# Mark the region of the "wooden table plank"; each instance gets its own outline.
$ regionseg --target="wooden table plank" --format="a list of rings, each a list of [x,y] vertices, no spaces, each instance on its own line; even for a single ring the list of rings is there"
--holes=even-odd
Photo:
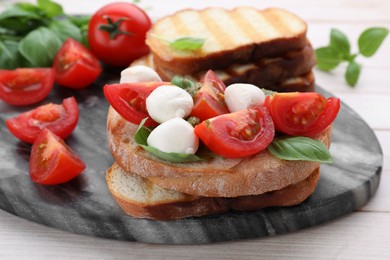
[[[139,243],[123,242],[76,235],[52,229],[12,216],[7,213],[0,211],[0,237],[7,239],[2,239],[0,256],[6,256],[13,259],[28,258],[32,257],[36,259],[46,258],[79,259],[159,259],[163,258],[168,259],[198,258],[217,259],[295,259],[299,258],[316,259],[368,259],[386,259],[390,254],[389,240],[390,228],[387,213],[381,213],[363,212],[353,213],[322,225],[293,233],[266,238],[201,245],[150,245]]]

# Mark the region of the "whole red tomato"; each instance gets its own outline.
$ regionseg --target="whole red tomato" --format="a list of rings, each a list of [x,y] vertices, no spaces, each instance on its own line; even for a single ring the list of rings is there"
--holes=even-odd
[[[151,20],[145,12],[134,4],[121,2],[109,4],[104,6],[93,15],[90,22],[88,30],[88,37],[91,50],[99,59],[109,65],[121,67],[128,66],[134,60],[148,53],[149,49],[145,42],[146,34],[151,26]]]

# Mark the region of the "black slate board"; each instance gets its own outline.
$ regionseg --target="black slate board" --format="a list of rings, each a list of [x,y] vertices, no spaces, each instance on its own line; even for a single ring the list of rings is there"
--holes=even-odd
[[[252,212],[240,212],[232,211],[226,214],[166,222],[132,218],[126,215],[115,202],[108,191],[104,179],[105,171],[113,162],[106,140],[106,116],[108,105],[102,92],[103,85],[108,82],[115,82],[120,71],[113,71],[102,75],[96,84],[87,89],[75,91],[56,86],[49,97],[39,105],[50,102],[61,103],[63,98],[74,95],[79,103],[80,117],[76,131],[65,141],[86,161],[87,169],[81,176],[66,184],[54,186],[45,186],[33,183],[28,176],[30,145],[18,141],[10,134],[5,126],[5,120],[33,107],[16,108],[0,102],[0,208],[23,218],[45,225],[75,233],[121,240],[138,241],[149,243],[178,244],[201,243],[261,237],[285,233],[320,224],[352,211],[364,205],[378,188],[383,161],[383,157],[380,146],[372,130],[357,114],[344,104],[334,125],[333,138],[331,149],[334,159],[334,165],[321,165],[321,177],[315,193],[303,203],[297,206],[281,208],[276,207]],[[330,94],[318,88],[325,96]]]

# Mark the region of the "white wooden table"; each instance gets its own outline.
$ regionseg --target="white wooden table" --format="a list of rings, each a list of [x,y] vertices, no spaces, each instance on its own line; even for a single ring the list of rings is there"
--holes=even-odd
[[[331,73],[315,71],[317,84],[332,92],[360,114],[374,130],[382,146],[384,157],[384,165],[380,186],[374,198],[362,208],[348,215],[322,225],[285,235],[248,240],[202,245],[188,245],[184,246],[168,245],[152,245],[129,242],[125,242],[82,236],[61,231],[27,221],[0,210],[0,258],[17,259],[90,259],[161,259],[205,258],[210,259],[306,258],[357,259],[390,259],[390,39],[387,39],[376,55],[369,59],[360,58],[359,62],[364,63],[362,74],[358,84],[354,89],[348,87],[343,79],[344,66]],[[186,7],[205,7],[209,4],[228,7],[239,5],[251,5],[260,8],[275,6],[286,8],[307,20],[309,27],[308,35],[314,47],[327,45],[330,28],[337,28],[345,32],[353,43],[355,51],[358,34],[367,27],[376,26],[390,27],[390,1],[382,0],[315,0],[311,1],[265,0],[258,1],[250,0],[195,1],[187,0],[178,1],[168,0],[160,1],[142,0],[140,5],[147,8],[149,14],[153,19]],[[58,0],[68,13],[92,13],[106,3],[115,1],[101,0],[88,1],[76,0]],[[14,1],[0,1],[0,9],[6,4]]]

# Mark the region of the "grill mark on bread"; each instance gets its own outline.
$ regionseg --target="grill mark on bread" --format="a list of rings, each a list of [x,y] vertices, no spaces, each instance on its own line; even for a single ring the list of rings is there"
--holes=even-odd
[[[246,15],[239,11],[241,10],[239,9],[238,8],[229,13],[232,18],[241,29],[251,40],[251,41],[255,41],[258,36],[258,35],[254,29],[253,28],[250,22],[246,19]]]
[[[187,28],[191,28],[190,33],[184,36],[189,36],[201,38],[205,38],[205,42],[202,48],[196,51],[195,50],[196,54],[201,55],[208,52],[215,51],[220,51],[222,48],[221,44],[216,37],[212,34],[207,26],[202,22],[200,13],[193,11],[189,11],[184,13],[180,13],[177,15],[180,19],[181,23],[185,24]]]
[[[183,35],[179,37],[181,37],[191,35],[191,31],[185,24],[182,20],[180,16],[172,16],[172,24],[173,24],[178,35]],[[175,39],[171,39],[169,40],[173,40]]]
[[[279,35],[287,35],[291,34],[292,27],[291,29],[288,24],[283,21],[282,17],[280,17],[279,13],[273,12],[263,12],[262,14],[268,22],[269,21],[273,21],[271,25],[275,31],[277,31]]]
[[[228,46],[227,42],[222,39],[222,37],[219,37],[221,29],[216,26],[214,18],[209,16],[207,11],[207,13],[198,13],[199,19],[209,31],[215,40],[216,43],[220,46],[220,50],[221,50],[228,47]]]
[[[248,24],[249,27],[256,33],[255,36],[254,41],[266,41],[272,38],[282,37],[282,36],[272,23],[263,14],[265,11],[263,12],[255,10],[251,8],[246,8],[242,7],[244,8],[237,8],[236,12],[240,13],[245,19]]]

